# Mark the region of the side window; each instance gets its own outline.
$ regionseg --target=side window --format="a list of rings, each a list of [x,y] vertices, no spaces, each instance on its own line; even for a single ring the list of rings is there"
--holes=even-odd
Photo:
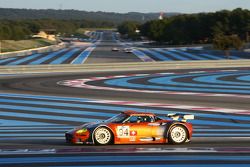
[[[161,118],[157,117],[155,117],[154,120],[156,121],[163,120]]]
[[[154,117],[150,116],[133,116],[129,117],[129,119],[125,122],[129,123],[133,123],[148,122],[155,122]]]
[[[142,122],[154,122],[154,118],[150,116],[142,116]]]
[[[138,116],[132,116],[126,121],[129,123],[136,123],[138,120]]]
[[[150,116],[150,122],[155,122],[155,117],[154,116]]]

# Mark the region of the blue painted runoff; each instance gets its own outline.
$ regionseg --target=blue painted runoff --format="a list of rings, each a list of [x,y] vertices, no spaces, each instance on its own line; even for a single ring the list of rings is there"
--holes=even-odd
[[[84,62],[91,53],[91,52],[92,51],[86,50],[84,51],[75,59],[70,63],[72,64],[83,64]]]
[[[117,86],[129,88],[155,89],[159,90],[178,91],[187,91],[200,92],[225,93],[237,93],[246,94],[250,94],[250,90],[229,89],[224,89],[200,88],[192,88],[184,87],[168,86],[150,85],[131,83],[128,82],[135,79],[138,79],[145,78],[145,76],[136,76],[134,77],[125,78],[115,79],[105,81],[105,84],[113,86]]]
[[[36,65],[44,63],[44,62],[57,56],[61,53],[67,50],[68,49],[64,49],[54,52],[51,53],[47,55],[45,55],[42,57],[29,63],[29,65]]]
[[[235,78],[242,81],[248,81],[250,86],[250,75],[245,75],[247,76],[242,76]]]
[[[61,64],[62,63],[66,60],[73,56],[75,52],[76,53],[79,49],[80,48],[76,48],[68,52],[64,55],[61,56],[50,63],[51,64]]]
[[[163,61],[170,61],[173,60],[157,52],[151,50],[145,49],[142,51],[152,55],[157,58]]]
[[[206,82],[201,84],[197,83],[180,82],[176,82],[173,80],[178,79],[179,79],[187,77],[192,77],[196,75],[191,74],[193,75],[177,76],[168,76],[160,77],[148,80],[148,82],[158,84],[172,86],[181,86],[186,87],[190,86],[191,87],[208,88],[215,88],[230,89],[228,88],[235,89],[250,89],[250,84],[247,86],[243,86],[219,85],[206,84],[207,79],[202,81]],[[213,81],[215,81],[212,83],[217,83],[217,80],[212,80],[208,80],[211,81],[210,84]],[[223,81],[218,81],[221,83],[219,84],[223,84],[225,82]],[[220,77],[223,76],[229,76],[227,75],[220,75]],[[207,77],[202,77],[204,78],[208,77],[206,76]],[[211,78],[210,75],[209,78]],[[200,79],[199,81],[201,81]]]
[[[182,56],[172,52],[166,50],[160,49],[155,49],[158,51],[169,55],[176,58],[176,59],[181,60],[191,60],[189,58]]]
[[[206,58],[194,55],[186,52],[175,49],[172,50],[176,52],[184,55],[191,58],[191,59],[198,60],[208,60]]]
[[[247,75],[246,77],[247,79],[247,77],[250,73],[250,71],[245,71],[247,72],[238,72],[234,73],[218,74],[207,76],[202,76],[193,78],[194,82],[195,81],[206,83],[218,84],[222,84],[226,86],[227,85],[244,85],[248,86],[249,89],[250,87],[249,88],[250,85],[250,81],[249,83],[245,82],[235,81],[227,81],[219,80],[220,78],[225,77],[237,77],[239,75]],[[244,79],[244,76],[242,76],[240,77]]]
[[[242,161],[240,162],[248,161],[250,160],[250,156],[234,156],[230,155],[226,156],[216,155],[201,155],[197,156],[189,155],[184,156],[182,155],[154,156],[140,156],[136,155],[130,156],[121,156],[117,155],[117,156],[105,156],[66,156],[62,157],[58,156],[40,157],[28,157],[6,158],[0,158],[0,164],[9,164],[36,163],[43,163],[64,162],[110,162],[108,161],[117,162],[130,162],[145,161],[143,162],[152,161],[187,161],[185,160],[194,161],[228,161],[226,162],[235,161]]]
[[[8,65],[18,65],[25,62],[26,61],[28,61],[36,58],[42,55],[40,54],[33,54],[35,55],[26,56],[23,58],[12,62],[7,64]]]

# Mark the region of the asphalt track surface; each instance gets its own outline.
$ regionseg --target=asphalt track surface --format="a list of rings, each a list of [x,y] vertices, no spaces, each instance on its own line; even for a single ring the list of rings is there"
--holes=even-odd
[[[153,106],[129,105],[125,103],[116,104],[108,103],[102,100],[126,101],[147,102],[158,102],[168,104],[177,104],[177,99],[181,99],[188,104],[203,106],[215,106],[223,107],[226,102],[228,108],[236,108],[246,109],[249,105],[247,100],[240,97],[238,102],[235,98],[225,97],[202,97],[198,97],[190,95],[165,95],[130,92],[125,93],[109,90],[104,91],[80,88],[73,88],[57,84],[59,81],[71,79],[88,78],[94,75],[100,77],[104,76],[121,75],[126,73],[112,73],[80,74],[43,74],[16,76],[2,76],[1,83],[0,106],[1,106],[0,147],[1,165],[6,166],[74,166],[121,166],[125,165],[132,166],[177,166],[232,166],[236,164],[239,166],[247,166],[250,162],[249,156],[250,152],[249,143],[250,122],[249,115],[230,113],[225,113],[206,111],[197,111],[186,109],[164,108]],[[151,111],[163,117],[166,113],[174,112],[191,113],[196,115],[196,120],[193,121],[196,130],[191,143],[176,146],[172,145],[126,145],[104,146],[94,146],[78,145],[74,146],[65,144],[63,135],[65,131],[70,129],[85,122],[97,121],[106,119],[120,112],[129,109],[133,109],[139,111]],[[146,73],[151,73],[170,72],[170,71],[149,71]],[[248,69],[237,69],[245,71]],[[200,100],[194,100],[195,97]]]
[[[249,99],[240,95],[249,96],[249,68],[231,68],[229,69],[209,69],[150,71],[143,71],[144,77],[141,72],[115,72],[83,73],[63,73],[12,75],[0,75],[0,166],[145,166],[149,167],[154,166],[201,166],[205,167],[216,166],[235,166],[244,167],[250,165],[250,138]],[[162,117],[169,113],[177,112],[194,114],[196,119],[192,121],[195,130],[192,141],[183,145],[117,145],[107,146],[73,145],[66,144],[64,140],[64,132],[85,122],[104,120],[122,111],[131,109],[141,111],[150,111]],[[216,94],[219,92],[206,92],[204,88],[220,87],[224,96],[199,96],[195,94],[165,94],[161,91],[170,91],[154,86],[163,86],[168,89],[173,82],[191,84],[196,85],[180,85],[172,91],[180,93],[181,89],[201,87],[199,93],[211,93]],[[57,84],[63,81],[94,78],[105,77],[101,80],[94,80],[86,83],[91,86],[101,86],[112,88],[104,90],[83,87],[79,88]],[[109,55],[104,59],[100,59],[101,51],[97,51],[85,61],[106,61]],[[125,53],[114,52],[109,61],[115,62],[120,61]],[[114,89],[133,89],[155,91],[156,89],[161,92],[119,91]],[[107,40],[108,46],[102,42],[100,49],[109,50],[113,47],[114,43],[110,44]],[[130,87],[127,83],[140,84],[141,87]],[[207,83],[212,80],[204,77],[214,77],[214,83]],[[217,111],[211,111],[210,107],[222,109]],[[227,92],[227,86],[231,89],[236,92]],[[113,36],[103,35],[105,39]],[[137,61],[133,57],[126,59]],[[134,78],[138,74],[143,78]],[[246,111],[238,114],[237,110]],[[124,76],[119,78],[113,78],[113,76]],[[225,96],[232,93],[236,96]],[[116,81],[125,78],[129,80]],[[247,92],[238,92],[245,89]],[[199,106],[196,110],[194,106]]]
[[[136,56],[131,53],[126,53],[122,50],[126,47],[122,45],[117,41],[117,38],[114,33],[106,32],[104,32],[101,41],[93,51],[85,63],[88,64],[108,63],[125,62],[141,62],[141,60]],[[120,50],[118,51],[112,51],[113,48],[116,48]]]

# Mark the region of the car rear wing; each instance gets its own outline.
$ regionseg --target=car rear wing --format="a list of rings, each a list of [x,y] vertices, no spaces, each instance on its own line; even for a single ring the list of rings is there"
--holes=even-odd
[[[174,120],[175,121],[187,122],[187,120],[193,120],[194,119],[194,115],[188,114],[173,113],[171,113],[166,116]]]

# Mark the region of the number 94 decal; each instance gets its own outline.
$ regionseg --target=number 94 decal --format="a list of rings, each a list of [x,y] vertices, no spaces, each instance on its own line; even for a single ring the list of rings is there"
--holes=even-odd
[[[120,137],[129,137],[130,135],[130,127],[128,126],[117,126],[117,136]]]

